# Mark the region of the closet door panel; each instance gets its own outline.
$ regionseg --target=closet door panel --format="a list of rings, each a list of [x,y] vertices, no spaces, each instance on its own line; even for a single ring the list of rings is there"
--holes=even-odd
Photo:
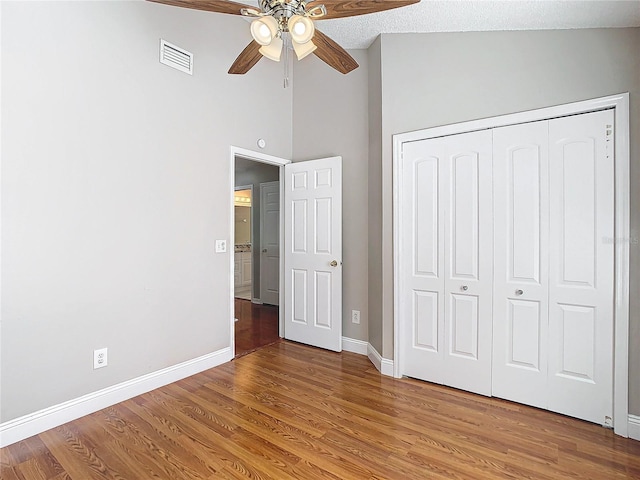
[[[445,361],[445,377],[447,385],[486,395],[491,394],[492,276],[492,190],[491,131],[481,131],[442,138],[447,156],[448,178],[442,198],[446,198],[446,236],[445,293],[447,300],[444,325],[446,342]]]
[[[549,409],[555,411],[602,424],[609,424],[612,416],[613,366],[613,280],[614,230],[613,111],[603,111],[551,120],[549,129],[551,177],[550,192],[553,207],[551,211],[550,236],[553,247],[550,252],[549,385]]]
[[[400,245],[401,253],[400,333],[402,374],[483,394],[490,395],[491,375],[491,272],[492,267],[491,168],[491,132],[483,131],[404,144],[400,191],[402,235]]]
[[[444,339],[444,218],[440,196],[442,176],[448,174],[445,167],[446,155],[439,139],[408,143],[403,146],[403,164],[400,193],[403,229],[401,243],[401,282],[403,286],[400,301],[400,339],[403,370],[402,374],[436,383],[443,383]]]
[[[549,215],[548,194],[548,121],[544,121],[493,129],[494,233],[494,321],[493,336],[492,395],[543,408],[547,405],[548,268],[548,227]]]

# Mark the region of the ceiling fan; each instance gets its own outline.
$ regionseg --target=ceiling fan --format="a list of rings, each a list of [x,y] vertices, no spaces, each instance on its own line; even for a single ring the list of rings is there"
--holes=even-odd
[[[279,62],[285,42],[290,42],[299,60],[312,53],[341,73],[346,74],[358,67],[358,63],[339,45],[329,37],[315,28],[314,20],[341,18],[383,11],[417,3],[421,0],[258,0],[260,11],[252,6],[225,0],[148,0],[154,2],[169,5],[213,12],[245,16],[255,18],[251,23],[251,33],[254,39],[238,56],[229,70],[229,74],[246,74],[263,56]]]

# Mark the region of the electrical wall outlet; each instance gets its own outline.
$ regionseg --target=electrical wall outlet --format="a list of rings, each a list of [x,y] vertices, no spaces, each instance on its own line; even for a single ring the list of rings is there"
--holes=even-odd
[[[352,310],[352,323],[356,324],[360,324],[360,311],[358,310]]]
[[[226,240],[216,240],[215,243],[215,252],[218,253],[223,253],[227,251],[227,245]]]
[[[108,366],[108,355],[107,357],[108,349],[103,347],[102,349],[94,350],[94,369],[102,368]]]

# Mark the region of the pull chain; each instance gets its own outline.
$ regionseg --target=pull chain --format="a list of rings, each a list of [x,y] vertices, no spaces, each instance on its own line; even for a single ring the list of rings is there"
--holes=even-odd
[[[289,47],[288,36],[282,40],[284,40],[283,44],[283,50],[284,71],[283,88],[288,88],[289,84],[289,51],[290,51]]]

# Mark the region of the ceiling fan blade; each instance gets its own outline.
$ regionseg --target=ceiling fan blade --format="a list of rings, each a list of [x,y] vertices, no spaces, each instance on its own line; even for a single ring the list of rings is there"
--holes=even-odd
[[[317,19],[319,20],[341,18],[378,12],[406,6],[420,2],[420,0],[314,0],[308,4],[310,9],[316,4],[323,4],[327,10],[327,14]]]
[[[246,8],[255,9],[255,6],[247,5],[225,0],[147,0],[149,1],[174,6],[199,10],[228,14],[241,15],[241,9]]]
[[[256,41],[252,41],[245,48],[236,59],[228,71],[229,74],[245,74],[263,57],[259,50],[261,46]]]
[[[359,65],[342,47],[329,37],[321,32],[316,27],[313,42],[318,47],[313,53],[327,64],[341,73],[346,74],[357,68]]]

